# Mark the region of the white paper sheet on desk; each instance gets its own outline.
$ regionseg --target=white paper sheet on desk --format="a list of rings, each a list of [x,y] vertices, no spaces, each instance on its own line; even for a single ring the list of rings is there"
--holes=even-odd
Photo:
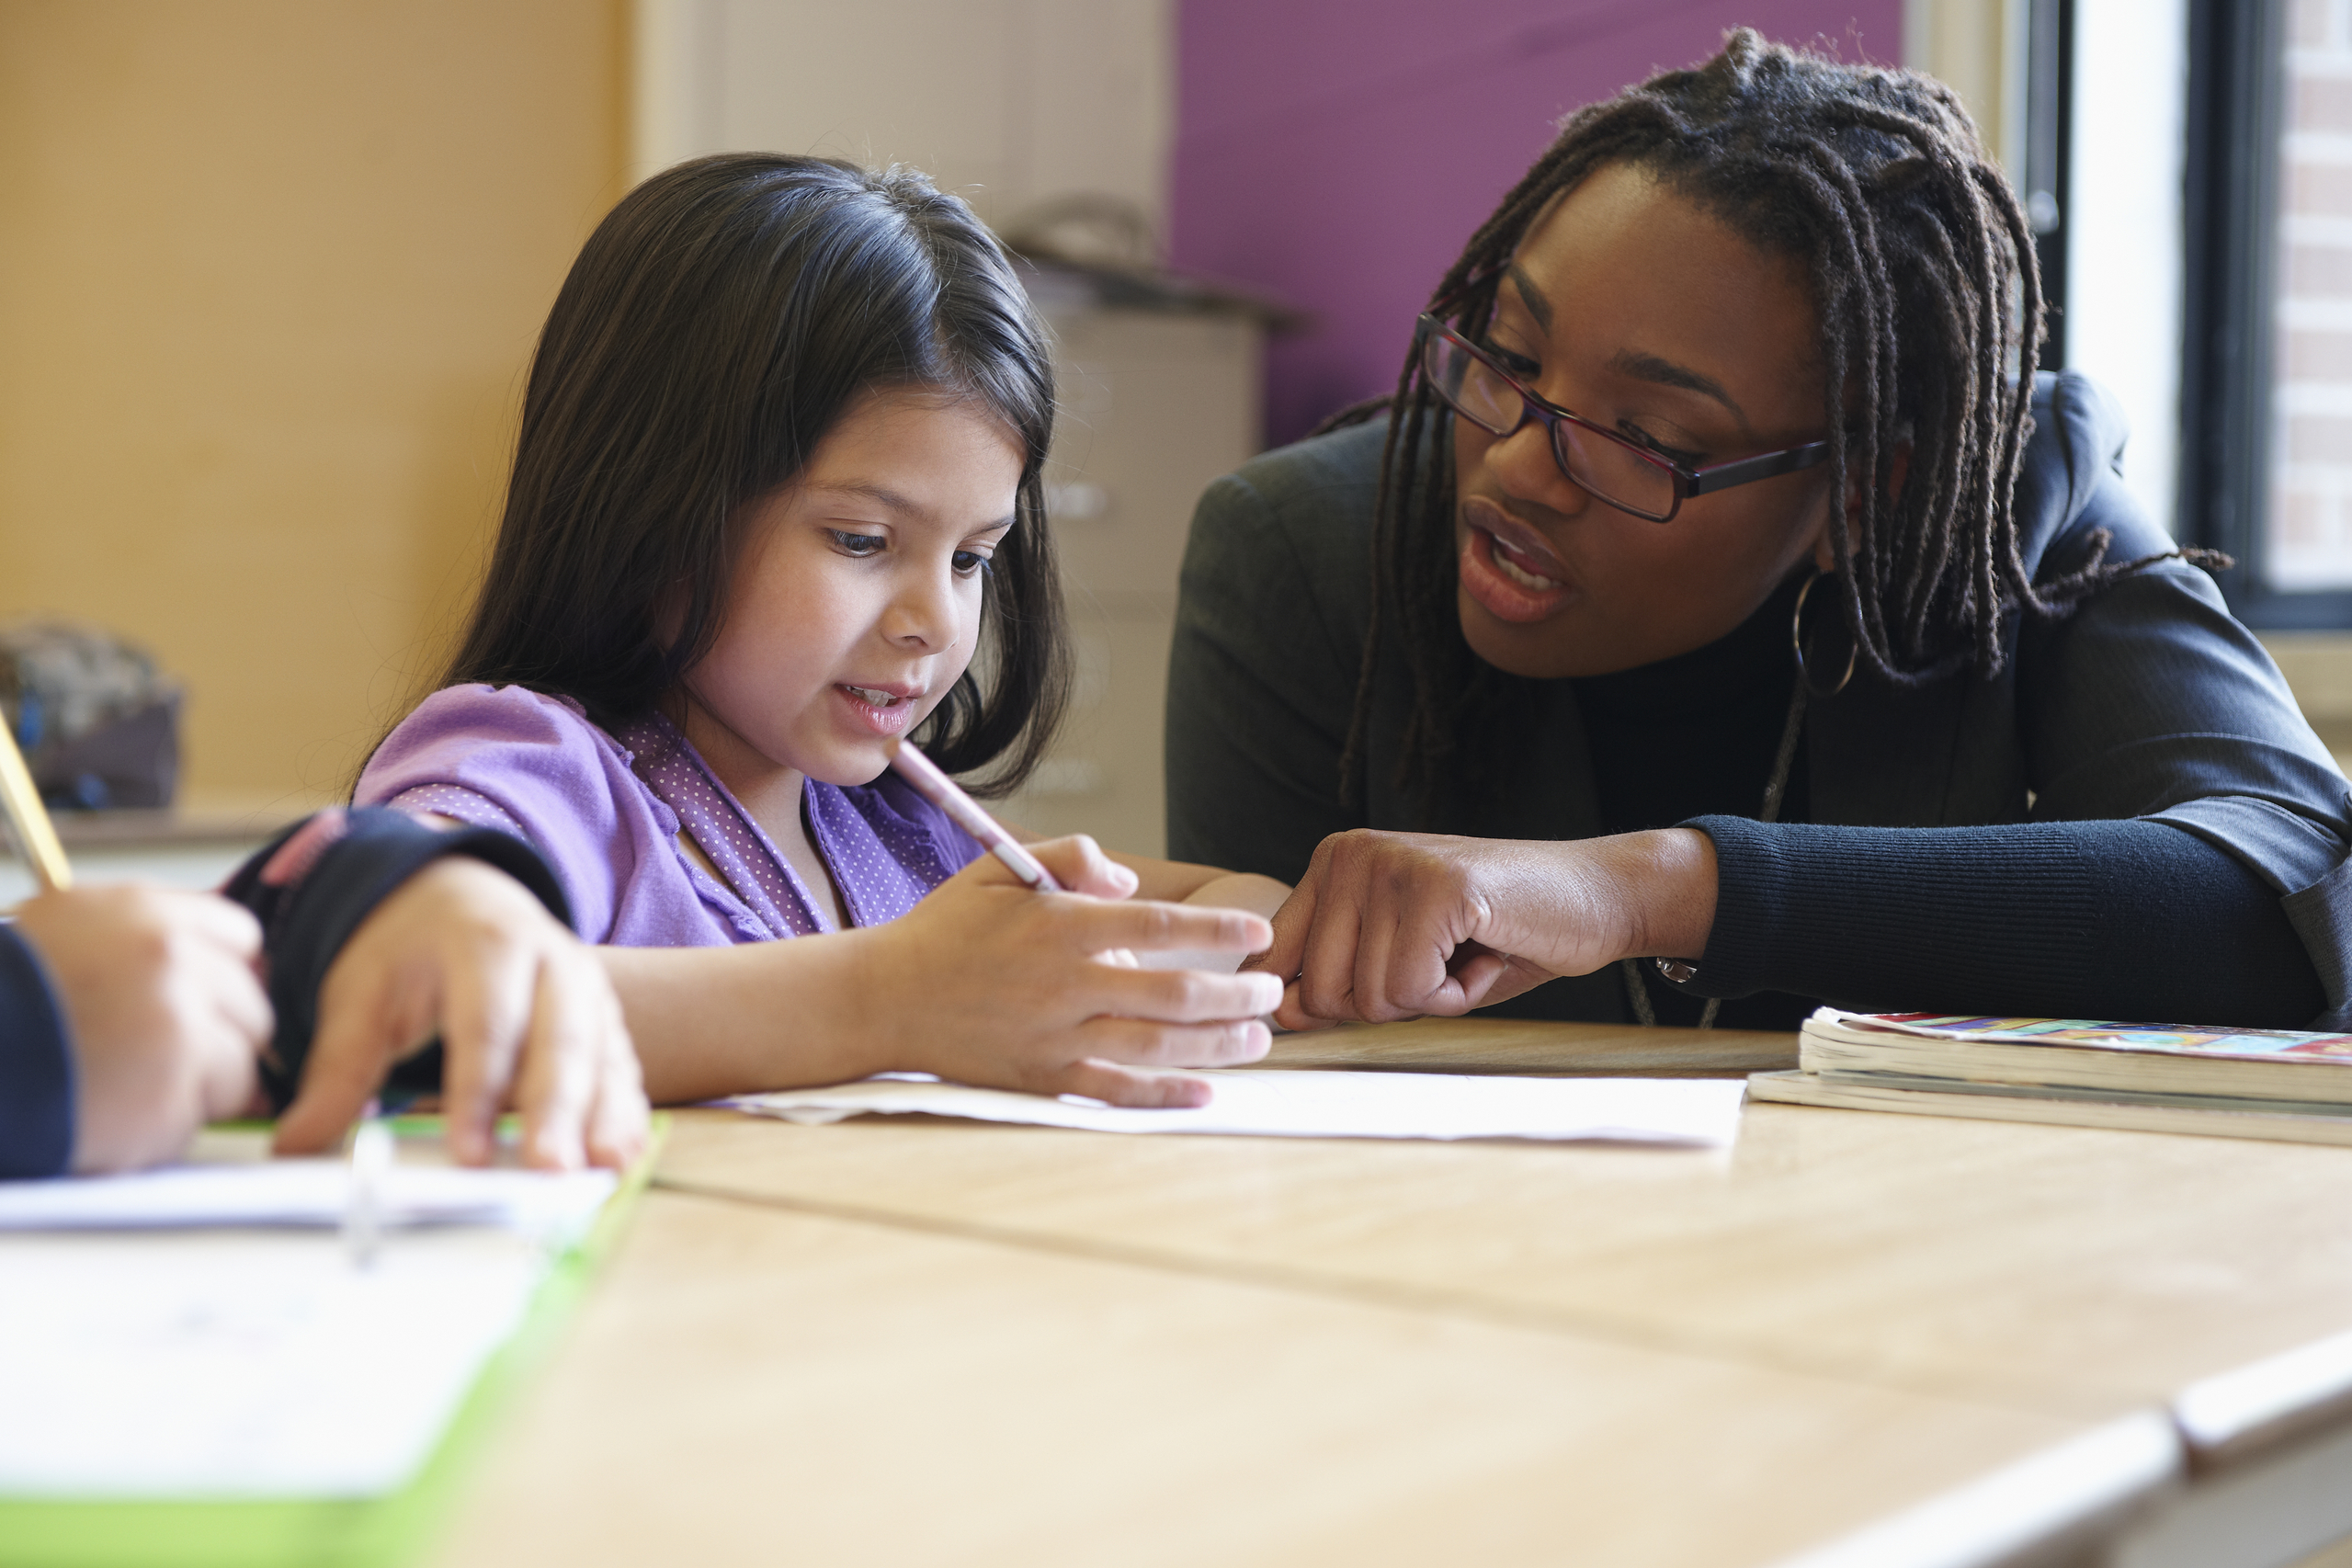
[[[491,1354],[514,1332],[549,1264],[546,1251],[503,1229],[467,1228],[408,1233],[387,1240],[369,1268],[355,1267],[336,1234],[320,1232],[17,1233],[0,1238],[0,1496],[186,1499],[364,1497],[396,1490],[420,1469]]]
[[[348,1201],[349,1163],[324,1158],[184,1165],[110,1176],[0,1183],[0,1230],[166,1229],[202,1226],[336,1226]],[[613,1188],[614,1173],[600,1170],[551,1174],[513,1169],[476,1169],[403,1164],[387,1174],[383,1222],[395,1227],[460,1224],[498,1226],[552,1240],[574,1240]]]
[[[818,1125],[862,1114],[920,1114],[1107,1131],[1383,1139],[1595,1141],[1704,1146],[1728,1145],[1736,1134],[1744,1080],[1517,1077],[1384,1072],[1245,1070],[1203,1072],[1215,1089],[1209,1106],[1181,1109],[1129,1109],[1073,1096],[1051,1097],[949,1084],[918,1075],[895,1074],[843,1085],[739,1096],[726,1102],[748,1112]]]
[[[347,1166],[337,1161],[263,1161],[256,1138],[243,1158],[118,1177],[0,1185],[0,1496],[179,1499],[365,1497],[393,1491],[417,1472],[489,1358],[517,1326],[556,1250],[582,1234],[615,1185],[610,1172],[558,1175],[403,1164],[390,1173],[389,1205],[397,1222],[433,1225],[389,1233],[366,1268],[356,1265],[334,1229],[344,1210]],[[437,1160],[437,1152],[410,1147],[403,1159]]]

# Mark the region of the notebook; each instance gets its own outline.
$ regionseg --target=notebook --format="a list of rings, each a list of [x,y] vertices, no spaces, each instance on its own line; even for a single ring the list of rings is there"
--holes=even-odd
[[[208,1136],[197,1164],[142,1176],[0,1188],[0,1564],[386,1564],[412,1561],[427,1542],[500,1404],[544,1352],[650,1165],[650,1157],[617,1187],[609,1172],[548,1177],[517,1171],[449,1169],[429,1119],[405,1119],[388,1233],[364,1264],[345,1244],[319,1162],[260,1161],[261,1137]]]

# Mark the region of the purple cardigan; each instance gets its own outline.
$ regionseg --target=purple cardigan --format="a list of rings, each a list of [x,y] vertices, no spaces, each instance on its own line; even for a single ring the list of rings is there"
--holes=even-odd
[[[813,898],[781,853],[667,719],[649,714],[611,735],[590,722],[578,703],[518,687],[475,685],[441,689],[417,707],[381,746],[359,778],[354,803],[429,812],[518,835],[538,848],[563,885],[581,937],[619,946],[711,946],[767,940],[831,929],[830,900]],[[844,787],[809,781],[803,800],[812,842],[837,883],[853,926],[892,920],[983,851],[970,836],[888,772],[869,786]],[[727,879],[722,884],[691,859],[678,838],[682,828]]]

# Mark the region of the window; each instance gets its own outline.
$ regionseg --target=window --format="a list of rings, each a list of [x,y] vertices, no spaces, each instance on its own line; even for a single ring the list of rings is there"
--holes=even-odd
[[[2189,74],[2189,0],[2029,0],[2023,146],[2020,158],[2028,215],[2036,226],[2051,318],[2042,361],[2085,371],[2121,403],[2131,430],[2123,462],[2123,483],[2154,522],[2178,536],[2181,528],[2180,467],[2185,122]]]
[[[2256,627],[2352,628],[2352,0],[2191,0],[2187,190],[2187,243],[2182,469],[2184,530],[2238,559],[2222,582],[2236,611]]]

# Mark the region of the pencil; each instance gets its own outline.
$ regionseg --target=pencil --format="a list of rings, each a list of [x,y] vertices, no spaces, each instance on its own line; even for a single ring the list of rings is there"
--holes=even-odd
[[[954,781],[911,744],[902,741],[893,749],[891,766],[926,800],[938,808],[1033,891],[1062,892],[1057,881],[1036,859]]]
[[[0,720],[0,803],[17,845],[44,891],[63,891],[72,885],[72,874],[69,863],[14,736],[5,720]]]

